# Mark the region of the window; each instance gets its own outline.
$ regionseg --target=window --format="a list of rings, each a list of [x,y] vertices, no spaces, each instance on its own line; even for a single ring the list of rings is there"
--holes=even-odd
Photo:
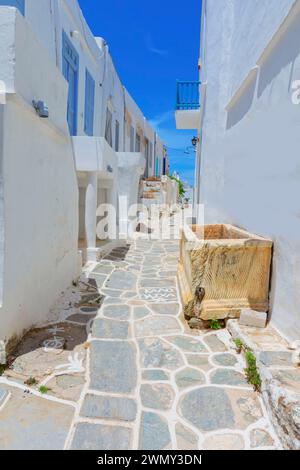
[[[95,88],[95,82],[93,78],[90,74],[86,68],[85,96],[85,114],[84,127],[84,131],[87,135],[92,136],[94,127],[94,110]]]
[[[148,165],[149,157],[149,142],[147,138],[145,138],[145,158]]]
[[[140,152],[141,150],[141,138],[139,134],[137,132],[136,134],[135,148],[135,152]]]
[[[130,152],[134,152],[134,139],[135,131],[133,127],[134,126],[131,126],[130,131]]]
[[[155,161],[155,176],[159,177],[161,172],[160,169],[160,161],[156,156]]]
[[[67,117],[70,133],[73,136],[77,134],[77,104],[78,82],[79,56],[76,50],[67,36],[65,32],[63,32],[63,51],[62,58],[63,74],[65,78],[69,84],[68,103],[67,112]]]
[[[10,6],[18,8],[22,15],[25,15],[25,0],[0,0],[0,7],[1,5],[6,6]]]
[[[154,143],[150,142],[149,160],[149,167],[152,168],[153,151],[153,144]]]
[[[106,119],[105,138],[109,145],[112,147],[113,142],[112,141],[112,112],[107,107]]]
[[[119,120],[116,120],[115,125],[115,151],[118,152],[119,150],[119,139],[120,129],[120,125],[118,121]]]

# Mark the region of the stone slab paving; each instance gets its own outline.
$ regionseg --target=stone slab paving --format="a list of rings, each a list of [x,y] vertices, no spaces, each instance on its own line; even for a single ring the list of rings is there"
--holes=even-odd
[[[94,322],[89,339],[87,382],[81,395],[66,447],[74,449],[122,450],[131,449],[155,450],[238,449],[280,449],[280,443],[269,420],[261,398],[246,382],[243,370],[245,366],[242,356],[237,354],[226,329],[220,332],[190,330],[181,316],[181,308],[176,276],[178,257],[178,242],[138,240],[129,247],[115,250],[93,267],[93,275],[101,294],[106,296]],[[264,361],[271,361],[267,355]]]
[[[66,404],[48,400],[9,386],[4,386],[2,383],[1,388],[5,387],[5,390],[10,393],[10,397],[5,406],[1,409],[0,422],[0,450],[58,450],[63,449],[67,438],[74,414],[75,408]]]

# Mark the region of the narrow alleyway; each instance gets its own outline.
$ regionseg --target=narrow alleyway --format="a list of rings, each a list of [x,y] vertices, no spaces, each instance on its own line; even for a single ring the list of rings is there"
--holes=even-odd
[[[130,247],[115,250],[94,268],[92,274],[105,298],[93,325],[88,357],[89,361],[87,383],[83,391],[65,448],[78,449],[158,449],[225,449],[278,448],[279,444],[270,423],[260,397],[246,382],[243,372],[244,365],[242,357],[236,353],[227,330],[216,332],[196,332],[189,329],[180,315],[180,305],[176,277],[178,257],[178,241],[153,242],[140,240]]]

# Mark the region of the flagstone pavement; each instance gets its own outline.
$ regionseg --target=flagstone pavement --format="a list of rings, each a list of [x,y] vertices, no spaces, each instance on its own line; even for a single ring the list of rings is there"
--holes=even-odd
[[[271,424],[261,398],[247,383],[243,371],[245,366],[242,355],[237,355],[228,330],[202,332],[190,329],[182,317],[176,274],[179,252],[178,242],[139,240],[129,246],[115,249],[98,263],[94,263],[87,274],[105,298],[95,318],[96,310],[90,307],[72,308],[67,300],[61,323],[48,330],[34,331],[29,339],[37,345],[52,333],[56,342],[67,345],[64,350],[32,348],[26,349],[26,342],[20,355],[0,380],[0,448],[35,449],[159,450],[250,449],[279,449],[280,444]],[[24,388],[24,378],[33,376],[49,387],[49,391],[43,395],[34,384]],[[76,336],[80,339],[74,358],[70,353],[70,346]],[[98,293],[87,290],[81,298],[92,298],[97,302]],[[86,344],[82,333],[87,330]],[[84,350],[84,360],[79,358]]]
[[[178,241],[154,242],[140,240],[128,250],[124,248],[115,250],[97,265],[92,274],[106,297],[93,325],[89,355],[89,381],[82,399],[69,439],[69,448],[74,449],[99,449],[112,450],[141,449],[146,450],[241,449],[276,448],[280,446],[260,397],[247,383],[243,373],[244,365],[242,357],[236,353],[227,330],[219,332],[196,332],[189,329],[182,318],[176,275],[178,259]]]

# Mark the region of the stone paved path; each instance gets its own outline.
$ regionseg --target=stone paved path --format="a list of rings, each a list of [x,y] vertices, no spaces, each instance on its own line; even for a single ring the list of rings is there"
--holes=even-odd
[[[152,242],[139,240],[130,247],[116,249],[96,266],[91,275],[106,298],[93,324],[88,355],[88,368],[87,383],[82,394],[68,439],[67,448],[76,449],[120,450],[131,449],[155,450],[168,449],[237,449],[280,448],[279,443],[268,418],[261,399],[246,383],[243,372],[244,365],[242,356],[236,354],[227,331],[202,333],[189,330],[181,316],[176,274],[178,256],[178,243],[170,241],[162,242]]]

